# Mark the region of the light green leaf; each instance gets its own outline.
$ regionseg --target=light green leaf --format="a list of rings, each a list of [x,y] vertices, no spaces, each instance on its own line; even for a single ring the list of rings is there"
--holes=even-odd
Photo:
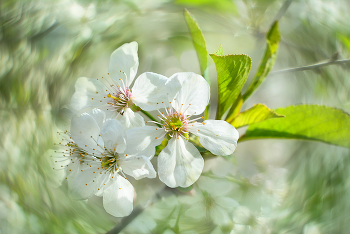
[[[184,12],[185,19],[190,32],[193,43],[198,57],[201,71],[201,74],[204,75],[207,68],[207,57],[208,53],[206,47],[206,43],[203,34],[193,16],[185,9]]]
[[[232,122],[228,121],[230,123],[235,127],[237,128],[252,124],[261,122],[271,118],[286,117],[283,115],[277,114],[277,113],[267,107],[266,105],[262,104],[257,104],[255,105],[249,109],[243,112],[242,112],[234,118]]]
[[[194,7],[199,8],[204,8],[209,10],[226,12],[228,13],[237,14],[237,10],[234,3],[230,0],[176,0],[175,3],[176,4],[177,4]]]
[[[225,119],[228,123],[232,122],[235,117],[240,113],[241,108],[243,104],[243,101],[242,96],[243,95],[239,94],[236,100],[233,104],[228,113],[226,118]]]
[[[218,56],[223,56],[224,55],[223,52],[223,48],[221,44],[220,45],[219,49],[214,53],[214,54]]]
[[[280,34],[279,30],[278,21],[276,21],[271,27],[269,31],[266,36],[267,46],[264,56],[260,63],[259,67],[256,74],[253,79],[249,87],[246,92],[243,96],[243,100],[246,100],[260,85],[265,79],[268,74],[274,65],[277,55],[278,48],[280,40]]]
[[[218,103],[216,119],[220,119],[223,115],[232,105],[236,100],[240,93],[243,86],[247,79],[249,72],[251,68],[252,62],[250,57],[246,55],[233,55],[219,56],[215,54],[210,54],[211,58],[213,59],[216,66],[218,81]]]
[[[299,105],[295,106],[291,106],[284,108],[280,108],[275,110],[277,113],[285,115],[285,118],[273,118],[260,123],[253,124],[248,127],[246,134],[241,137],[240,141],[255,139],[272,138],[297,139],[320,141],[350,148],[350,115],[341,110],[330,107],[315,105]]]

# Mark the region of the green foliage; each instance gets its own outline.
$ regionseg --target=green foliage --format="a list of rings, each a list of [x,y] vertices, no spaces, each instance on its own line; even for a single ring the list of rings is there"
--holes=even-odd
[[[216,66],[218,81],[218,103],[216,119],[220,119],[223,115],[232,105],[240,94],[241,90],[247,79],[250,71],[252,62],[250,57],[246,55],[217,55],[222,53],[222,47],[218,49],[217,54],[210,54]]]
[[[174,3],[189,6],[194,6],[206,8],[212,10],[219,10],[217,11],[227,12],[235,14],[237,13],[237,10],[233,2],[229,0],[178,0]]]
[[[214,54],[218,56],[223,56],[224,55],[223,50],[222,44],[221,46],[220,44],[219,48]]]
[[[272,26],[266,36],[267,47],[263,58],[260,63],[258,70],[249,87],[246,92],[243,96],[243,100],[246,100],[260,85],[265,79],[268,74],[274,65],[277,55],[278,48],[280,40],[280,34],[279,30],[278,21],[276,21]]]
[[[184,12],[185,19],[189,29],[194,46],[197,54],[200,66],[202,76],[205,72],[207,68],[207,57],[208,53],[206,47],[206,43],[203,35],[194,17],[185,9]]]
[[[227,121],[230,123],[235,127],[237,128],[252,124],[257,123],[273,118],[286,117],[283,115],[277,114],[277,113],[267,107],[266,105],[262,104],[257,104],[245,111],[238,114],[232,121]]]
[[[225,120],[228,122],[231,122],[239,113],[243,104],[243,99],[241,94],[240,92],[236,100],[233,104],[229,111]]]
[[[285,118],[273,118],[260,123],[253,124],[249,126],[245,135],[241,137],[241,141],[246,140],[268,138],[274,138],[295,139],[308,140],[321,141],[323,142],[350,148],[350,116],[341,110],[330,107],[315,105],[299,105],[295,106],[288,106],[290,107],[276,109],[277,113],[285,115]]]

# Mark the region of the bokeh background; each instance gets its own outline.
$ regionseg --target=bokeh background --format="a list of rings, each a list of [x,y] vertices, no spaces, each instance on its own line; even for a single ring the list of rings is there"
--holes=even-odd
[[[140,65],[138,75],[149,70],[170,77],[174,72],[189,71],[200,73],[199,65],[183,15],[184,8],[188,9],[197,20],[206,39],[208,51],[213,54],[222,43],[224,54],[246,54],[252,57],[253,65],[250,76],[253,76],[265,49],[265,35],[274,20],[280,19],[281,42],[274,70],[242,108],[246,109],[257,103],[263,103],[272,108],[283,107],[295,104],[318,104],[336,107],[350,113],[350,88],[349,65],[334,65],[306,71],[296,72],[272,73],[279,70],[338,59],[350,58],[350,1],[297,0],[293,1],[253,0],[117,0],[75,1],[71,0],[43,1],[27,1],[1,0],[0,5],[0,226],[0,233],[105,233],[119,223],[121,219],[112,217],[104,211],[100,197],[93,197],[87,201],[75,201],[68,195],[64,172],[60,167],[57,151],[61,136],[57,132],[68,130],[71,113],[67,108],[74,89],[75,80],[80,77],[98,78],[107,74],[110,53],[125,42],[138,41]],[[206,159],[203,176],[191,191],[166,191],[158,178],[138,181],[131,180],[137,192],[135,204],[145,206],[145,210],[123,229],[123,233],[301,233],[309,234],[328,233],[350,233],[350,150],[345,148],[321,143],[289,140],[257,140],[240,143],[232,156]],[[201,200],[202,191],[208,191],[213,196],[226,196],[235,199],[239,205],[226,211],[230,221],[223,224],[210,218],[210,204]],[[215,66],[209,57],[209,75],[212,82],[212,106],[215,107],[217,87]],[[204,216],[191,212],[190,208],[201,203],[205,204]]]

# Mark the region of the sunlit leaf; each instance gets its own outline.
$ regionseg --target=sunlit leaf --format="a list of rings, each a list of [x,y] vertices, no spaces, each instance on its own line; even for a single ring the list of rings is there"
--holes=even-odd
[[[246,100],[260,85],[265,79],[268,74],[274,65],[277,55],[278,48],[280,40],[280,34],[279,30],[278,21],[276,21],[272,26],[266,36],[267,46],[264,56],[260,63],[258,70],[245,94],[243,96],[243,100]]]
[[[234,121],[233,120],[239,113],[243,104],[243,99],[241,93],[240,93],[237,98],[235,102],[233,104],[228,113],[226,118],[224,119],[228,122]]]
[[[344,45],[348,52],[350,52],[350,38],[342,34],[338,33],[337,36],[338,40]]]
[[[341,110],[330,107],[315,105],[298,105],[296,106],[290,106],[285,108],[281,108],[274,110],[278,113],[287,116],[284,118],[275,118],[264,121],[260,123],[253,124],[248,127],[246,134],[241,137],[240,141],[254,139],[273,138],[296,139],[320,141],[350,148],[350,115]]]
[[[283,115],[277,114],[277,113],[267,107],[266,105],[262,104],[257,104],[245,111],[240,113],[238,116],[231,121],[227,121],[230,123],[235,127],[237,128],[252,124],[261,122],[271,118],[286,117]]]
[[[210,54],[216,66],[218,81],[218,103],[216,119],[220,119],[223,115],[232,105],[236,100],[241,91],[242,88],[248,77],[252,62],[250,57],[246,55],[233,55],[219,56],[215,54]]]
[[[223,56],[224,55],[223,52],[223,48],[221,44],[219,48],[214,54],[218,56]]]
[[[185,9],[184,12],[185,19],[189,29],[194,46],[197,54],[200,66],[202,76],[204,74],[207,68],[207,56],[208,54],[204,37],[194,17]]]

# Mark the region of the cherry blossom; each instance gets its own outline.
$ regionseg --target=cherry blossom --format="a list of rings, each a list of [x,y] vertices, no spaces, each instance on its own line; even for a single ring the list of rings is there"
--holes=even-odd
[[[236,148],[237,142],[239,136],[237,130],[231,125],[225,121],[221,120],[206,120],[202,122],[196,122],[203,117],[196,118],[191,120],[191,116],[201,115],[208,104],[210,96],[210,89],[209,85],[202,76],[189,72],[175,73],[166,83],[167,99],[171,107],[165,109],[165,113],[160,112],[160,121],[155,123],[159,126],[147,126],[131,129],[128,133],[128,137],[133,138],[133,145],[129,148],[130,152],[146,152],[149,154],[154,154],[154,147],[160,144],[165,137],[169,138],[168,144],[161,152],[158,157],[158,172],[160,180],[170,187],[187,187],[193,184],[199,177],[203,169],[204,161],[199,151],[193,144],[189,142],[189,133],[197,136],[200,143],[213,154],[223,156],[232,154]]]
[[[67,153],[65,156],[70,158],[70,162],[67,166],[67,178],[70,191],[79,198],[86,199],[93,195],[103,196],[103,205],[106,211],[112,215],[118,217],[129,215],[133,209],[134,188],[126,178],[126,174],[131,176],[138,180],[146,177],[151,178],[156,178],[156,173],[150,161],[150,158],[143,155],[129,154],[126,149],[127,142],[126,133],[123,127],[118,120],[112,119],[105,120],[105,113],[98,109],[94,109],[89,112],[73,117],[71,124],[70,139],[65,145],[67,148]]]
[[[166,77],[155,73],[147,72],[140,75],[135,81],[132,87],[131,86],[136,75],[139,63],[137,54],[138,46],[137,42],[131,42],[123,45],[113,52],[110,59],[108,77],[104,77],[96,79],[82,77],[77,80],[75,87],[75,92],[71,101],[71,107],[76,110],[83,112],[92,108],[98,108],[104,110],[108,118],[118,118],[127,129],[134,127],[140,127],[145,125],[143,117],[133,110],[141,109],[147,111],[155,110],[159,108],[159,103],[166,98],[165,85]]]

